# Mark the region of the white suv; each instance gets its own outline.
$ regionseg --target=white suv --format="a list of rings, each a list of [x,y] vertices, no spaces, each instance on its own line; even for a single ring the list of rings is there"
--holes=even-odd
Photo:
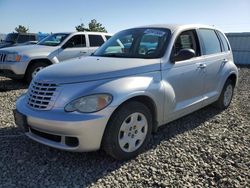
[[[73,58],[90,55],[92,53],[108,39],[111,37],[111,34],[106,33],[94,32],[76,32],[74,33],[56,33],[49,36],[37,44],[38,45],[21,46],[6,48],[0,50],[0,75],[8,77],[15,79],[24,78],[29,82],[30,82],[36,73],[43,68],[49,65]]]

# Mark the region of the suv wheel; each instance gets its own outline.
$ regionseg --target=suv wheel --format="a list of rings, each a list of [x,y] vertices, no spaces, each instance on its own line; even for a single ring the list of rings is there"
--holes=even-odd
[[[141,153],[145,147],[146,144],[150,137],[152,129],[152,118],[149,110],[144,104],[137,102],[131,102],[126,104],[119,109],[112,117],[105,131],[103,139],[103,143],[102,145],[104,150],[110,155],[119,160],[126,160],[134,157]]]
[[[30,83],[37,73],[41,70],[47,66],[48,66],[48,64],[43,62],[40,62],[32,64],[29,68],[28,66],[28,69],[26,73],[26,76],[25,77],[27,82]]]
[[[215,106],[219,108],[220,109],[224,110],[225,109],[230,105],[233,95],[234,89],[234,85],[232,81],[233,80],[228,79],[225,84],[222,91],[220,96],[218,100],[216,101]]]

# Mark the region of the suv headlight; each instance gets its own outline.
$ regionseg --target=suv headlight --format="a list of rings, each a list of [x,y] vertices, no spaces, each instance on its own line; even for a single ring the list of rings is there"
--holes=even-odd
[[[21,60],[22,56],[16,53],[10,53],[12,54],[7,54],[5,61],[10,62],[19,62]]]
[[[90,113],[99,111],[103,109],[109,105],[112,101],[112,96],[109,94],[92,94],[94,95],[85,96],[77,99],[69,103],[65,106],[65,111],[67,112],[71,112],[76,111],[84,113]]]

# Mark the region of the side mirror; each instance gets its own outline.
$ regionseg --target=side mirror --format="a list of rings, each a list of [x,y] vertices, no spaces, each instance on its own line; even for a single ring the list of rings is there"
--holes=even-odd
[[[178,54],[172,57],[171,60],[173,62],[187,60],[192,58],[195,57],[195,51],[192,49],[183,49],[181,50],[180,50]]]

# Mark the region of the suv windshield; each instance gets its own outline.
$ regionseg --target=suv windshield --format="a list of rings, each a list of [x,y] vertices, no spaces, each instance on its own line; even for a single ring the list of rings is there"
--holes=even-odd
[[[56,33],[58,34],[53,34],[47,37],[38,43],[38,45],[53,46],[57,46],[61,44],[69,35],[70,34],[62,33]]]
[[[135,58],[159,58],[163,56],[167,45],[168,39],[170,35],[170,30],[162,28],[138,28],[132,29],[122,31],[116,34],[112,37],[95,52],[92,56],[111,57]]]
[[[10,33],[12,34],[8,34],[5,39],[4,41],[7,42],[12,42],[12,43],[16,41],[18,36],[18,33]]]

